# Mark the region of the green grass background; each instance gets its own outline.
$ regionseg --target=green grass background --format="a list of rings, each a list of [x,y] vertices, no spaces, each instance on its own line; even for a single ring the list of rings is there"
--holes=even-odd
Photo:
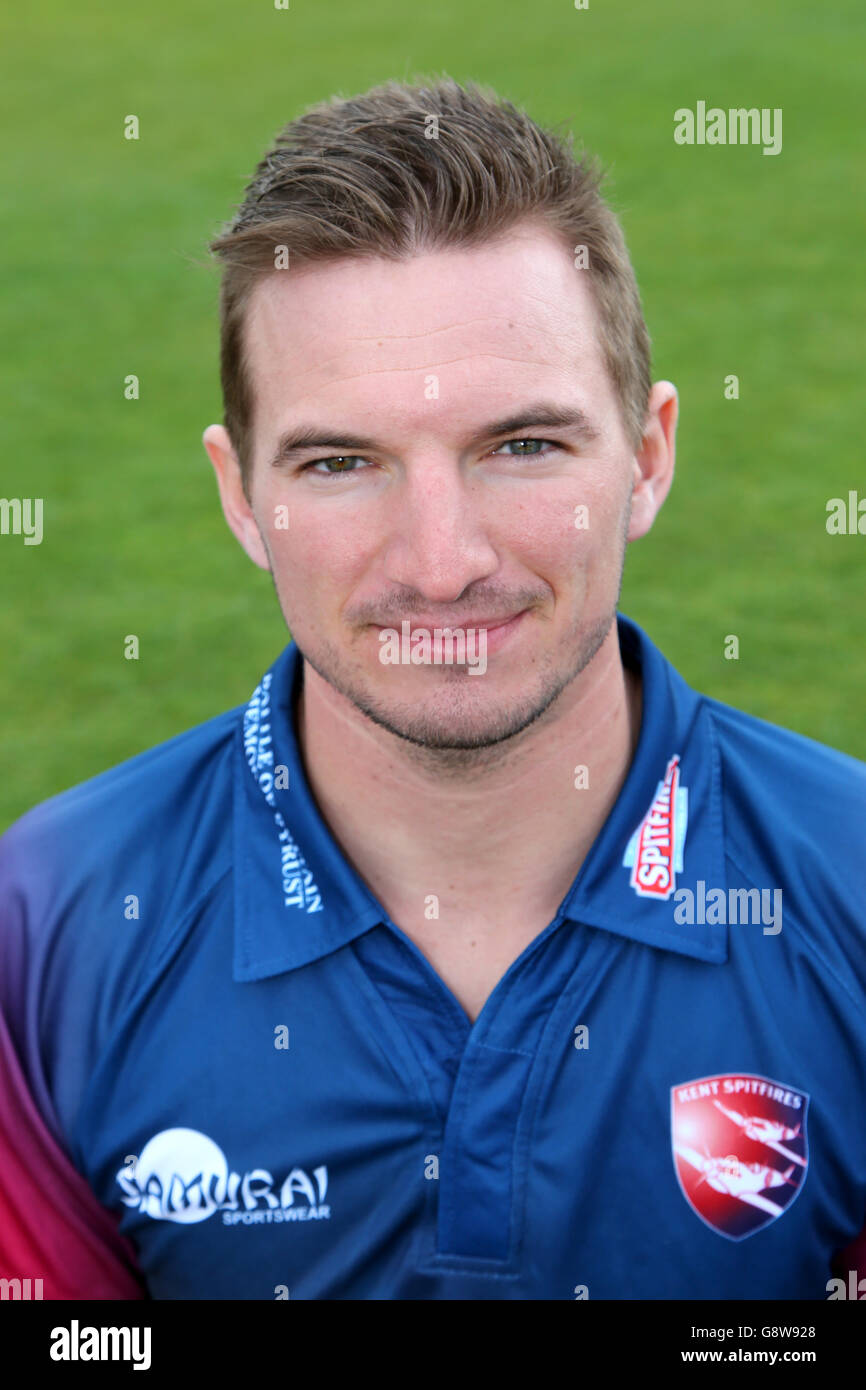
[[[217,270],[208,266],[204,244],[229,215],[265,146],[282,123],[330,93],[354,94],[384,79],[446,74],[488,83],[547,123],[565,119],[611,171],[607,194],[624,222],[654,345],[654,376],[674,379],[681,395],[677,482],[652,533],[629,551],[622,603],[695,686],[755,714],[866,758],[863,572],[866,536],[828,536],[826,499],[866,488],[859,409],[863,370],[863,0],[736,0],[710,7],[683,0],[594,0],[581,12],[568,0],[445,0],[407,7],[404,0],[295,0],[282,12],[266,0],[153,0],[133,5],[32,0],[2,20],[2,393],[0,496],[43,496],[46,533],[41,547],[0,536],[0,705],[3,715],[0,827],[34,803],[243,700],[287,639],[269,577],[252,567],[224,525],[200,433],[221,412],[217,368]],[[775,158],[754,147],[677,147],[672,140],[674,109],[708,105],[784,108],[783,151]],[[138,143],[123,139],[123,117],[134,112],[142,124]],[[140,375],[141,400],[123,400],[123,376]],[[125,634],[139,635],[141,660],[123,660]],[[725,374],[740,376],[740,401],[723,399]],[[722,657],[727,633],[740,636],[740,661]]]

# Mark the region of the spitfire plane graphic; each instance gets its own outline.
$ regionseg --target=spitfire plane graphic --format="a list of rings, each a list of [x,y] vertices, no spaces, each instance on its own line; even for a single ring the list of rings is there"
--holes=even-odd
[[[782,1139],[789,1141],[799,1137],[800,1125],[792,1128],[763,1117],[753,1116],[745,1116],[734,1110],[729,1109],[716,1099],[712,1104],[743,1130],[746,1137],[773,1149],[784,1157],[805,1168],[806,1161],[780,1143]]]
[[[807,1132],[809,1094],[789,1083],[750,1071],[699,1076],[671,1087],[671,1143],[676,1179],[687,1202],[704,1223],[720,1235],[737,1242],[758,1233],[789,1211],[802,1189],[809,1167]]]
[[[790,1178],[795,1170],[793,1164],[784,1172],[756,1162],[748,1163],[738,1159],[734,1156],[716,1157],[708,1154],[704,1156],[688,1146],[677,1145],[676,1153],[702,1174],[697,1186],[704,1182],[716,1191],[735,1198],[776,1216],[779,1212],[779,1206],[758,1194],[764,1190],[789,1184],[796,1187]]]

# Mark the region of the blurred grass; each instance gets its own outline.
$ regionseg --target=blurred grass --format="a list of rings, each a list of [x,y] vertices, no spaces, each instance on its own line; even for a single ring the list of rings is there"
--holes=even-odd
[[[3,278],[1,495],[45,498],[45,539],[39,547],[1,536],[0,688],[3,728],[0,828],[37,801],[241,701],[287,639],[269,578],[252,567],[224,526],[200,433],[220,412],[215,270],[207,265],[205,243],[229,215],[267,142],[284,122],[324,95],[356,93],[386,78],[442,74],[489,83],[547,124],[565,120],[611,171],[607,193],[623,221],[654,342],[654,377],[674,379],[681,395],[677,482],[652,533],[629,553],[621,609],[638,620],[693,685],[744,709],[865,758],[864,537],[826,534],[826,499],[866,488],[857,407],[864,362],[863,297],[862,57],[866,22],[858,1],[736,0],[709,13],[681,0],[573,4],[442,0],[434,7],[293,0],[287,12],[262,4],[196,0],[107,8],[97,0],[37,0],[2,19],[3,200],[0,209]],[[755,147],[678,147],[672,139],[674,109],[707,105],[783,108],[783,152],[774,158]],[[133,112],[142,122],[139,142],[122,139],[123,118]],[[140,376],[141,400],[123,400],[123,377]],[[122,659],[125,634],[139,636],[141,660]],[[726,634],[740,636],[740,661],[723,660]],[[740,400],[724,400],[727,374],[740,377]]]

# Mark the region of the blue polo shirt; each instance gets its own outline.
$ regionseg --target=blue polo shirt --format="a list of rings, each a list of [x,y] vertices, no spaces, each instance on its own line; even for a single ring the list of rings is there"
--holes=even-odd
[[[618,799],[554,917],[507,970],[474,1022],[348,862],[319,813],[305,777],[292,712],[304,668],[296,645],[287,646],[246,704],[35,808],[0,839],[0,1011],[7,1134],[5,1221],[0,1224],[0,1265],[59,1248],[53,1295],[185,1299],[819,1299],[866,1222],[866,767],[850,758],[693,692],[635,624],[618,618],[622,659],[643,678],[640,743]]]

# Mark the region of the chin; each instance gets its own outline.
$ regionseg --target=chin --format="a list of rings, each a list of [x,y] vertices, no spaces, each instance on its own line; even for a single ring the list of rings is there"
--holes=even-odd
[[[550,649],[513,663],[501,659],[476,676],[466,666],[442,667],[386,667],[340,649],[335,643],[320,637],[311,644],[293,634],[305,660],[329,686],[375,724],[419,749],[465,751],[503,746],[546,715],[561,694],[594,657],[615,619],[615,610],[604,619],[581,630],[576,627],[557,646],[558,660]]]
[[[391,692],[348,695],[361,711],[375,723],[403,740],[420,748],[435,750],[467,750],[489,748],[506,743],[532,724],[548,709],[563,688],[560,681],[534,692],[526,692],[525,683],[510,698],[501,690],[485,684],[488,676],[470,677],[464,671],[458,689],[449,681],[450,688],[438,690],[433,696],[395,700]],[[466,682],[480,687],[477,692],[466,688]]]

